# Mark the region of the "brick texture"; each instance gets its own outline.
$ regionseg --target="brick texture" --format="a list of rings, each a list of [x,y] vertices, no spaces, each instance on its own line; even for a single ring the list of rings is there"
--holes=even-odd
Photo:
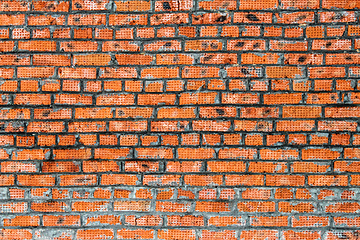
[[[0,8],[0,239],[90,240],[101,239],[220,240],[273,240],[360,239],[360,71],[360,0],[55,0],[1,0]]]

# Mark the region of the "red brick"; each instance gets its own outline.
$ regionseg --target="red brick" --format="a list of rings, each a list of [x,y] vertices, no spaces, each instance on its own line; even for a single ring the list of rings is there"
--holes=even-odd
[[[146,25],[147,17],[147,15],[143,14],[130,15],[124,14],[115,14],[117,15],[112,14],[110,15],[109,16],[109,25],[118,25],[122,26],[129,25]]]
[[[80,226],[80,216],[78,215],[66,215],[64,216],[60,215],[56,216],[52,215],[45,215],[43,216],[44,226]]]
[[[77,239],[89,239],[98,238],[113,239],[114,234],[114,230],[112,229],[87,229],[85,230],[77,230]]]
[[[277,230],[262,230],[258,229],[260,230],[245,230],[241,232],[241,238],[247,240],[259,238],[263,238],[265,236],[269,239],[273,240],[278,239],[279,234]]]
[[[278,2],[274,0],[267,1],[265,4],[264,2],[257,0],[254,1],[250,0],[240,0],[240,5],[239,9],[242,10],[255,10],[276,9],[278,6]]]
[[[303,186],[305,183],[305,178],[304,176],[296,175],[267,175],[266,178],[266,185],[269,186]]]
[[[114,211],[149,211],[150,203],[149,201],[115,201],[114,204]]]
[[[277,227],[281,227],[288,226],[288,217],[286,216],[270,217],[261,216],[257,217],[251,217],[250,219],[252,227],[253,226],[258,226]]]
[[[109,207],[109,202],[105,201],[95,201],[91,202],[81,201],[76,201],[72,203],[71,207],[72,211],[77,212],[87,212],[102,211],[106,211]]]
[[[54,186],[55,184],[55,179],[53,176],[49,175],[19,175],[18,178],[19,185],[24,186]]]
[[[40,225],[40,217],[38,216],[14,216],[16,217],[9,218],[5,218],[3,221],[4,226],[7,227],[11,226],[16,227],[36,227]]]
[[[127,239],[150,239],[154,237],[154,230],[148,229],[134,229],[136,230],[128,229],[119,229],[118,231],[117,229],[117,234],[118,238]]]
[[[273,202],[257,202],[254,201],[250,202],[240,202],[237,204],[237,208],[239,212],[274,212],[275,210],[275,203]]]
[[[226,175],[225,177],[225,181],[226,185],[233,186],[239,185],[252,186],[260,186],[264,184],[264,176],[260,175]]]
[[[296,41],[278,40],[270,40],[270,49],[274,51],[306,51],[308,46],[308,43],[304,41]],[[297,70],[298,74],[300,73],[298,69],[300,68],[292,67],[276,67],[274,68],[269,68],[272,69],[279,69],[284,68],[284,72],[283,70],[280,74],[284,75],[286,72],[286,70],[295,69]],[[270,73],[275,74],[275,71],[269,72]]]
[[[242,218],[241,217],[223,216],[214,216],[216,217],[211,217],[208,222],[208,225],[211,226],[221,227],[232,226],[242,226],[244,222]]]
[[[97,183],[97,179],[96,175],[61,175],[60,177],[60,181],[59,185],[62,186],[82,186],[86,185],[86,186],[90,185],[94,185]]]
[[[31,231],[26,229],[2,229],[1,232],[0,232],[4,239],[33,239],[33,236]]]
[[[347,176],[339,175],[333,175],[335,176],[330,175],[326,176],[320,175],[310,175],[312,176],[308,176],[308,184],[314,186],[347,186],[348,182],[348,180]]]
[[[165,240],[175,239],[179,237],[182,239],[196,240],[195,232],[196,231],[192,230],[169,229],[158,230],[158,239]]]
[[[103,174],[101,177],[101,184],[104,185],[136,185],[137,181],[138,181],[138,177],[134,175],[113,174]]]

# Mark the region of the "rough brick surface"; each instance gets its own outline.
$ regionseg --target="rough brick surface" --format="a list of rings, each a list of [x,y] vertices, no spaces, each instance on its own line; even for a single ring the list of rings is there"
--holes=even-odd
[[[236,240],[360,239],[360,79],[360,0],[49,0],[1,0],[0,6],[0,239],[64,239],[84,240],[89,239]]]

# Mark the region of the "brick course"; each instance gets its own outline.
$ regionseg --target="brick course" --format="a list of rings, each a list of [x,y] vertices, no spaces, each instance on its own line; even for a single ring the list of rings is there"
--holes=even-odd
[[[5,0],[0,3],[0,239],[133,239],[192,240],[301,239],[359,239],[360,187],[360,67],[360,0],[63,0]]]

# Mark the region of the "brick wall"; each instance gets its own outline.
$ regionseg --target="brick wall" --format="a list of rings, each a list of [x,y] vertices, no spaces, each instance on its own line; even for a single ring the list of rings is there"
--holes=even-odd
[[[328,239],[359,239],[360,217],[360,136],[359,132],[360,102],[360,49],[359,0],[132,0],[12,1],[2,0],[0,4],[0,214],[0,239],[161,239],[165,240]]]

